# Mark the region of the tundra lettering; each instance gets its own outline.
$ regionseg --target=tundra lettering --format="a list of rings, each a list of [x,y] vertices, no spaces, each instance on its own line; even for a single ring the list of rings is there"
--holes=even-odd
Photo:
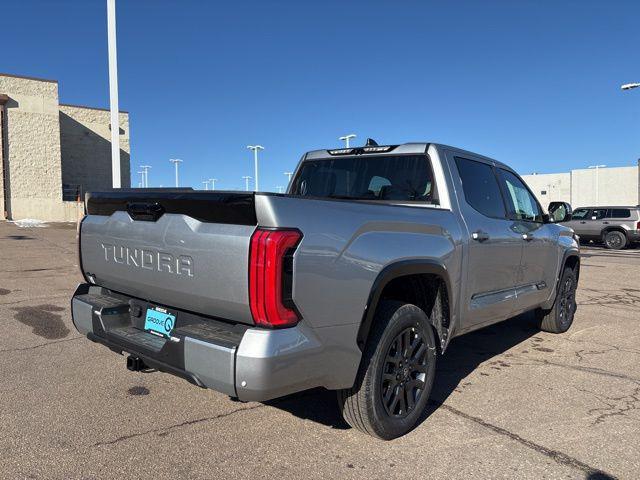
[[[193,277],[193,257],[182,255],[176,257],[169,253],[147,249],[138,248],[104,243],[101,243],[101,247],[104,251],[104,258],[106,262],[114,262],[120,264],[125,264],[132,267],[137,267],[149,270],[155,270],[180,275],[185,275],[189,277]]]
[[[285,194],[261,192],[199,191],[188,189],[118,190],[86,194],[86,214],[79,228],[80,267],[88,282],[79,285],[72,299],[73,322],[80,333],[114,351],[127,354],[127,369],[136,371],[149,368],[173,374],[243,401],[263,401],[318,387],[336,391],[338,409],[351,426],[377,438],[392,439],[411,431],[425,412],[436,373],[436,362],[446,361],[449,342],[465,333],[532,311],[543,331],[563,334],[571,327],[576,309],[575,295],[580,273],[578,237],[565,223],[571,222],[572,210],[568,203],[552,202],[546,212],[516,172],[501,162],[457,148],[428,142],[381,146],[369,139],[365,146],[308,152],[302,157]],[[640,227],[635,210],[611,206],[602,217],[623,216],[630,224],[623,230],[599,230],[595,234],[619,249]],[[154,206],[154,215],[140,214],[141,206]]]

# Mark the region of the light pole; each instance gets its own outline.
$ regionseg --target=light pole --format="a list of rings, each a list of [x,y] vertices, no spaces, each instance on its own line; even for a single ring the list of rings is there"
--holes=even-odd
[[[109,85],[110,103],[111,145],[112,169],[112,188],[121,188],[121,167],[120,162],[119,125],[118,86],[117,63],[116,26],[116,13],[115,0],[107,0],[108,42]]]
[[[245,191],[249,191],[249,180],[253,177],[249,176],[244,176],[242,177],[245,181]]]
[[[144,186],[144,171],[139,171],[136,173],[141,175],[141,181],[139,183],[139,188],[143,188]]]
[[[278,193],[283,193],[283,191],[284,187],[282,186],[277,186]]]
[[[599,177],[598,173],[600,168],[604,168],[607,166],[603,164],[604,165],[596,165],[588,166],[589,169],[595,169],[595,181],[596,185],[595,192],[595,206],[599,206]]]
[[[204,187],[205,191],[208,190],[209,181],[208,180],[204,180],[206,181],[200,182],[204,184],[205,188]]]
[[[143,177],[143,184],[144,188],[148,188],[148,170],[153,167],[147,165],[143,165],[139,167],[142,169],[144,174]]]
[[[283,172],[286,177],[287,175],[288,181],[288,183],[290,183],[293,173],[294,172]]]
[[[215,178],[211,178],[210,180],[209,178],[209,182],[210,182],[212,187],[211,190],[214,191],[215,189],[215,182],[219,180]]]
[[[345,147],[348,148],[350,147],[350,139],[354,138],[357,136],[354,134],[350,134],[343,136],[339,137],[339,140],[341,140],[345,141]]]
[[[175,168],[175,186],[176,188],[179,187],[179,175],[178,168],[180,163],[182,163],[182,160],[180,159],[170,159],[169,161],[174,164]]]
[[[258,170],[258,151],[260,150],[264,150],[264,147],[263,147],[259,145],[248,145],[247,148],[254,151],[254,167],[255,191],[259,191]]]
[[[629,84],[625,84],[621,85],[621,90],[629,90],[640,87],[640,83],[627,83]]]

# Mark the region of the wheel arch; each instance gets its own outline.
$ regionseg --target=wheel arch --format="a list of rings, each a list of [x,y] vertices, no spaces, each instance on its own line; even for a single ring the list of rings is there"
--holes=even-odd
[[[361,351],[363,351],[373,323],[376,310],[381,300],[387,297],[383,294],[388,291],[388,287],[392,287],[394,282],[405,281],[409,282],[421,276],[427,276],[439,282],[444,290],[438,306],[439,288],[434,293],[433,308],[439,308],[437,318],[432,315],[428,315],[435,332],[441,352],[445,349],[449,339],[451,312],[453,303],[451,283],[449,273],[445,266],[437,260],[423,259],[396,261],[384,267],[379,273],[372,285],[357,337],[357,343]]]
[[[580,256],[578,250],[568,250],[564,255],[562,266],[558,274],[557,282],[559,282],[563,272],[566,267],[569,266],[573,269],[576,275],[576,280],[580,279],[579,278],[580,270]]]
[[[605,228],[601,231],[601,235],[602,239],[610,232],[613,231],[617,231],[625,235],[625,237],[628,237],[628,232],[624,227],[617,225],[615,226],[610,226]]]

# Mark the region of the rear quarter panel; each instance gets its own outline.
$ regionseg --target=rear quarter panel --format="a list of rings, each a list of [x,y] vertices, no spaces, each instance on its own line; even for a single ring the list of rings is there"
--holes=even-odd
[[[450,210],[420,206],[406,206],[312,199],[278,196],[257,196],[256,206],[259,225],[267,227],[297,227],[304,235],[294,258],[294,283],[293,298],[306,323],[317,329],[335,326],[360,324],[375,279],[386,265],[405,260],[435,260],[445,266],[455,289],[460,275],[460,225]]]

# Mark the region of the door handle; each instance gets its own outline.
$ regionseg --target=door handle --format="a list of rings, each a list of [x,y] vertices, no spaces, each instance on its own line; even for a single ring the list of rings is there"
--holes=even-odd
[[[603,224],[609,224],[609,222],[608,221],[604,221]]]
[[[531,241],[535,238],[534,237],[532,234],[528,233],[523,233],[522,236],[523,239],[527,241]]]
[[[483,242],[489,239],[489,235],[485,232],[479,230],[472,233],[472,239],[479,242]]]
[[[586,221],[582,221],[579,223],[583,224],[586,224]]]

